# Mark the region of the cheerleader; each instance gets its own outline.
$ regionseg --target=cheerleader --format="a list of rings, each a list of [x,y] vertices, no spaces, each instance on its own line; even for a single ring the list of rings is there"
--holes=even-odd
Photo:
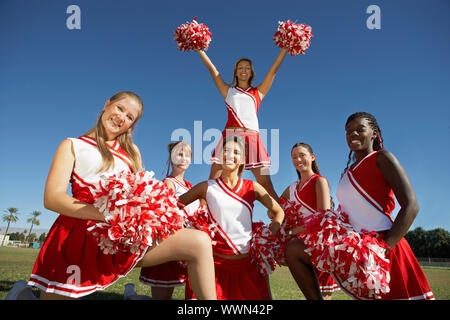
[[[299,180],[293,183],[286,188],[280,197],[300,205],[302,215],[305,217],[321,210],[329,210],[331,206],[331,200],[327,178],[321,176],[315,155],[310,145],[303,143],[296,143],[291,150],[292,163],[297,173]],[[339,290],[339,288],[330,274],[315,270],[322,294],[325,299],[330,300],[333,292]],[[302,229],[301,227],[296,227],[291,230],[293,235],[300,233]],[[291,272],[294,278],[297,281],[296,269],[292,267]]]
[[[252,216],[255,199],[259,201],[273,213],[273,219],[269,229],[274,235],[279,229],[284,217],[284,212],[278,204],[259,183],[244,179],[240,177],[244,169],[245,150],[245,140],[240,136],[231,135],[226,137],[223,142],[223,148],[220,153],[222,161],[221,173],[220,177],[199,183],[187,192],[180,196],[180,203],[187,205],[202,198],[206,201],[211,222],[217,226],[217,231],[213,236],[214,243],[213,249],[217,298],[219,300],[257,300],[270,299],[270,292],[265,276],[258,271],[255,265],[251,263],[249,254],[250,242],[252,235]],[[191,290],[190,281],[186,284],[186,299],[195,298]]]
[[[141,254],[136,254],[120,251],[115,254],[104,254],[88,227],[89,221],[106,221],[104,216],[94,205],[93,191],[98,189],[101,174],[111,175],[122,171],[135,172],[142,168],[140,151],[133,143],[131,137],[134,126],[143,113],[143,104],[140,98],[132,92],[123,91],[116,94],[106,102],[100,115],[96,126],[79,138],[68,138],[61,143],[56,152],[47,179],[44,195],[44,207],[60,214],[51,228],[36,260],[28,285],[37,287],[41,290],[40,299],[63,299],[78,298],[106,288],[125,275],[136,266],[153,266],[170,261],[185,260],[188,264],[188,271],[192,285],[198,296],[203,299],[215,299],[214,272],[210,238],[205,234],[196,230],[184,229],[176,232]],[[72,196],[65,193],[70,182],[72,189]]]
[[[419,210],[418,204],[413,189],[403,168],[393,154],[383,148],[383,141],[380,128],[374,116],[365,112],[359,112],[351,115],[345,124],[346,140],[350,150],[348,163],[337,189],[337,196],[340,206],[339,210],[347,214],[351,225],[358,232],[362,230],[377,232],[389,247],[387,251],[387,257],[390,261],[390,291],[381,295],[384,300],[400,299],[420,300],[435,299],[426,278],[415,256],[404,237],[414,220]],[[301,288],[307,299],[314,299],[321,298],[317,283],[310,272],[310,258],[302,251],[296,262],[298,267],[304,271],[301,281]],[[344,280],[333,274],[336,281],[345,292],[355,299],[361,299],[365,298],[347,290],[341,285]],[[400,205],[400,209],[395,219],[390,216],[395,206],[394,195]],[[286,248],[286,257],[292,255],[291,248]],[[305,248],[300,239],[297,245]],[[350,165],[353,156],[355,161]]]
[[[220,93],[225,100],[225,104],[228,112],[228,118],[225,129],[222,133],[222,139],[218,144],[211,158],[212,165],[209,179],[217,179],[221,174],[221,169],[219,153],[220,152],[223,140],[226,136],[231,134],[241,136],[245,138],[247,148],[246,152],[245,167],[253,172],[257,182],[261,184],[275,200],[279,199],[273,187],[269,172],[270,160],[266,149],[259,136],[259,126],[257,114],[262,100],[268,92],[274,80],[276,73],[287,53],[287,49],[282,48],[261,84],[255,87],[252,84],[255,74],[252,61],[246,58],[239,59],[235,64],[233,74],[233,80],[231,85],[225,83],[217,69],[203,50],[197,50],[201,59],[211,74],[212,78]]]
[[[139,280],[143,283],[151,286],[152,298],[158,300],[166,300],[171,299],[175,287],[184,285],[186,276],[186,270],[180,261],[172,261],[153,267],[146,267],[141,269]],[[168,165],[166,177],[163,181],[174,193],[177,198],[189,190],[193,186],[188,181],[184,180],[184,175],[191,163],[192,153],[190,145],[183,141],[178,142],[173,142],[168,145],[169,155]],[[190,215],[198,209],[200,202],[196,201],[183,208]]]

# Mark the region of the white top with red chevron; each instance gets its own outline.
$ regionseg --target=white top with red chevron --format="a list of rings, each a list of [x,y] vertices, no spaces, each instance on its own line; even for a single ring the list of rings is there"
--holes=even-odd
[[[85,136],[77,138],[69,138],[72,143],[75,156],[75,162],[72,177],[73,184],[77,184],[81,188],[87,187],[92,193],[99,188],[100,175],[111,175],[116,174],[122,171],[132,171],[131,162],[129,158],[120,146],[120,145],[116,140],[113,146],[108,146],[114,160],[114,166],[103,172],[98,172],[102,165],[102,157],[97,147],[95,139]]]
[[[172,181],[175,186],[175,188],[174,195],[178,198],[183,194],[187,192],[191,187],[192,189],[192,184],[185,180],[184,179],[185,184],[182,184],[180,181],[173,177],[167,177],[163,180],[169,179],[168,180]],[[199,207],[200,206],[200,202],[201,201],[197,200],[184,207],[184,209],[188,215],[192,215]]]
[[[376,164],[376,156],[377,152],[374,151],[361,160],[357,165],[348,169],[343,176],[337,188],[336,194],[339,201],[339,209],[348,215],[351,225],[359,232],[363,229],[369,231],[383,231],[392,228],[393,219],[391,218],[389,209],[382,209],[388,207],[385,202],[389,200],[393,202],[392,196],[379,196],[383,194],[383,186],[384,180]],[[380,192],[371,194],[367,189],[368,184]],[[362,186],[366,184],[366,189]]]
[[[252,234],[252,217],[254,196],[253,185],[253,181],[241,179],[233,190],[225,184],[221,178],[214,180],[208,180],[208,186],[206,199],[212,222],[217,224],[218,230],[214,238],[217,242],[214,248],[215,252],[223,254],[244,254],[249,251]]]
[[[236,86],[237,87],[230,87],[225,100],[228,112],[228,119],[226,127],[240,127],[249,129],[259,131],[259,124],[257,115],[261,101],[257,88],[250,87],[246,90],[244,90]]]

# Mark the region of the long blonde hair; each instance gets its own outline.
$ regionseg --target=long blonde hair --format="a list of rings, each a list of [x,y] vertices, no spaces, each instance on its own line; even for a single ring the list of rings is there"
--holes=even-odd
[[[142,160],[140,154],[134,145],[132,138],[132,133],[135,125],[141,117],[143,113],[143,103],[141,98],[136,94],[130,91],[120,91],[112,96],[109,100],[109,105],[115,102],[128,97],[136,100],[141,108],[132,126],[125,132],[116,137],[118,142],[130,158],[132,166],[133,172],[136,172],[142,168]],[[102,165],[98,172],[103,172],[114,166],[114,159],[106,143],[105,139],[106,135],[104,127],[101,121],[102,116],[105,110],[103,109],[98,118],[96,125],[85,134],[88,135],[94,135],[95,141],[96,139],[98,149],[102,157]]]

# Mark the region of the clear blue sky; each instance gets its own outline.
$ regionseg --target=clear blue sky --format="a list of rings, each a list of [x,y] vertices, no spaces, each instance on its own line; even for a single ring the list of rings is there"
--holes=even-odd
[[[162,179],[167,157],[166,147],[175,129],[185,129],[194,137],[194,121],[201,121],[203,135],[208,129],[222,130],[226,121],[226,108],[206,69],[195,53],[178,51],[173,36],[175,28],[196,16],[210,28],[213,38],[208,53],[226,81],[231,81],[234,61],[243,56],[253,59],[256,70],[256,84],[260,83],[279,51],[272,39],[279,21],[289,19],[312,26],[314,37],[305,55],[286,57],[268,94],[261,105],[259,116],[260,127],[279,134],[278,158],[278,170],[271,178],[279,194],[297,178],[290,159],[290,149],[295,142],[305,141],[314,147],[322,174],[328,178],[334,199],[340,174],[346,163],[349,150],[345,141],[344,124],[350,114],[357,111],[372,112],[379,121],[387,149],[394,153],[404,167],[415,190],[421,209],[413,225],[429,229],[440,227],[450,230],[450,173],[448,169],[450,154],[450,35],[450,2],[446,0],[414,1],[357,1],[353,0],[291,1],[93,1],[63,0],[41,1],[1,0],[0,5],[0,95],[2,155],[0,159],[0,211],[17,206],[20,219],[13,227],[29,227],[26,220],[34,210],[42,211],[40,228],[49,228],[58,215],[43,208],[43,193],[46,177],[56,148],[63,139],[81,135],[93,126],[106,99],[119,90],[133,90],[144,99],[145,110],[133,137],[143,156],[146,168],[154,171]],[[77,4],[81,10],[81,30],[69,30],[66,26],[67,6]],[[209,164],[192,164],[185,178],[195,184],[208,178]],[[366,25],[368,5],[377,4],[381,10],[381,30],[369,30]],[[254,220],[266,219],[262,206],[257,205]],[[203,150],[211,143],[205,140],[197,149]],[[276,141],[268,139],[268,152]],[[254,178],[249,172],[245,178]]]

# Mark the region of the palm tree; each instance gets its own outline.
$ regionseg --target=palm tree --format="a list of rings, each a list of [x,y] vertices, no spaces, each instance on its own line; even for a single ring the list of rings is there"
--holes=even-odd
[[[39,211],[34,211],[31,213],[32,217],[28,219],[27,220],[28,223],[31,223],[31,226],[28,234],[27,241],[29,241],[32,229],[34,225],[38,226],[40,225],[40,221],[36,218],[42,213]]]
[[[9,214],[7,214],[3,215],[3,221],[6,222],[7,222],[7,226],[5,234],[2,241],[2,247],[4,244],[6,237],[11,222],[15,223],[20,219],[17,217],[18,211],[18,209],[13,207],[11,207],[6,210],[3,210]]]

